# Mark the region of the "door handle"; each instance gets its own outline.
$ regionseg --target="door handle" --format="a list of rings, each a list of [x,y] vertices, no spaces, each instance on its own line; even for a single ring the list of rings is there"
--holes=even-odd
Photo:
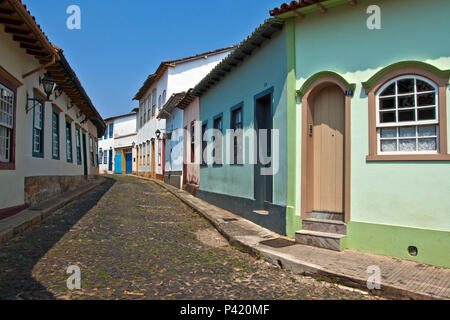
[[[313,124],[309,124],[309,129],[308,127],[309,135],[311,138],[313,135]]]

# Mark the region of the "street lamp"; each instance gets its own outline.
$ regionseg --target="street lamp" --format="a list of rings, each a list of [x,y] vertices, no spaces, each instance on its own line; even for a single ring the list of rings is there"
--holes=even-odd
[[[161,135],[161,131],[158,129],[155,133],[157,138],[159,139]]]
[[[45,73],[43,78],[39,78],[39,82],[43,85],[44,91],[47,96],[47,100],[50,100],[50,96],[53,92],[55,86],[55,82],[53,77],[51,73],[50,72],[46,72],[48,73]]]

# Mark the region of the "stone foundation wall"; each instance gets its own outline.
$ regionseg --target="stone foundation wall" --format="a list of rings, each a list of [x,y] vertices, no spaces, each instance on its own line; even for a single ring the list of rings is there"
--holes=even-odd
[[[88,177],[84,176],[51,176],[29,177],[25,177],[25,203],[31,206],[35,206],[42,202],[66,192],[74,190],[90,182],[99,178],[99,175],[92,175]]]
[[[199,189],[199,185],[195,184],[184,184],[183,186],[183,190],[187,191],[188,192],[194,196],[196,196],[197,190]]]
[[[166,172],[163,178],[163,180],[164,182],[173,186],[177,188],[181,189],[182,185],[182,171],[174,171],[170,172]]]

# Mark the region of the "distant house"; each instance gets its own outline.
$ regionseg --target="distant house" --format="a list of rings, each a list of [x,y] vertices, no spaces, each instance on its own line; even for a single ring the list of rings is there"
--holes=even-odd
[[[182,112],[177,115],[176,119],[171,128],[167,128],[166,119],[161,118],[157,118],[162,108],[170,97],[174,94],[187,91],[195,85],[216,65],[232,51],[235,47],[230,47],[196,55],[181,59],[162,62],[154,74],[150,75],[133,99],[139,101],[139,110],[137,114],[138,122],[137,165],[137,175],[156,178],[163,180],[165,175],[166,155],[167,146],[165,137],[173,130],[179,128],[178,125],[182,125]],[[180,170],[172,170],[179,173]],[[169,148],[174,153],[173,149]]]
[[[0,1],[1,28],[0,33],[0,176],[0,219],[17,213],[29,206],[34,206],[54,196],[82,185],[98,176],[98,168],[97,139],[105,132],[105,124],[65,57],[62,50],[51,44],[34,19],[21,2],[16,0]]]
[[[190,94],[191,89],[187,92],[174,94],[164,106],[158,117],[160,119],[166,119],[166,126],[169,132],[166,137],[165,160],[166,159],[164,181],[179,188],[184,188],[194,193],[199,184],[199,153],[200,149],[195,149],[194,144],[199,145],[195,142],[194,121],[199,120],[198,107],[198,99]],[[197,150],[197,157],[193,156]],[[197,137],[199,138],[197,131]]]
[[[99,163],[100,173],[117,174],[131,174],[136,171],[136,154],[135,147],[137,142],[136,117],[136,112],[126,114],[105,119],[106,127],[105,135],[99,139]]]
[[[271,11],[273,16],[244,41],[194,88],[193,94],[200,98],[200,118],[205,132],[220,125],[226,136],[220,145],[207,137],[202,147],[210,160],[215,149],[222,149],[222,163],[207,161],[200,168],[200,186],[197,196],[236,213],[270,229],[297,239],[299,243],[335,250],[352,249],[446,267],[450,267],[450,219],[449,214],[450,166],[448,122],[450,63],[450,42],[443,40],[449,25],[450,2],[443,0],[428,2],[417,0],[375,1],[381,10],[381,29],[367,28],[368,10],[373,1],[293,1]],[[269,138],[268,155],[278,155],[278,163],[270,177],[261,174],[267,163],[251,161],[258,148],[251,136],[253,129],[273,129],[273,135]],[[230,136],[229,129],[243,129],[242,135]]]

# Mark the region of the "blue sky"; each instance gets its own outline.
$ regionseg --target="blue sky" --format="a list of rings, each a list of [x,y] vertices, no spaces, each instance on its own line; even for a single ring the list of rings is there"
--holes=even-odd
[[[130,112],[137,104],[132,98],[149,74],[153,73],[162,61],[180,58],[237,44],[250,34],[260,24],[269,17],[269,10],[280,5],[284,1],[276,0],[230,0],[226,1],[208,0],[174,0],[170,1],[136,0],[120,1],[112,0],[23,0],[52,43],[64,49],[64,53],[99,112],[104,118]],[[78,5],[81,9],[81,30],[68,30],[65,22],[69,16],[66,12],[68,5]]]

